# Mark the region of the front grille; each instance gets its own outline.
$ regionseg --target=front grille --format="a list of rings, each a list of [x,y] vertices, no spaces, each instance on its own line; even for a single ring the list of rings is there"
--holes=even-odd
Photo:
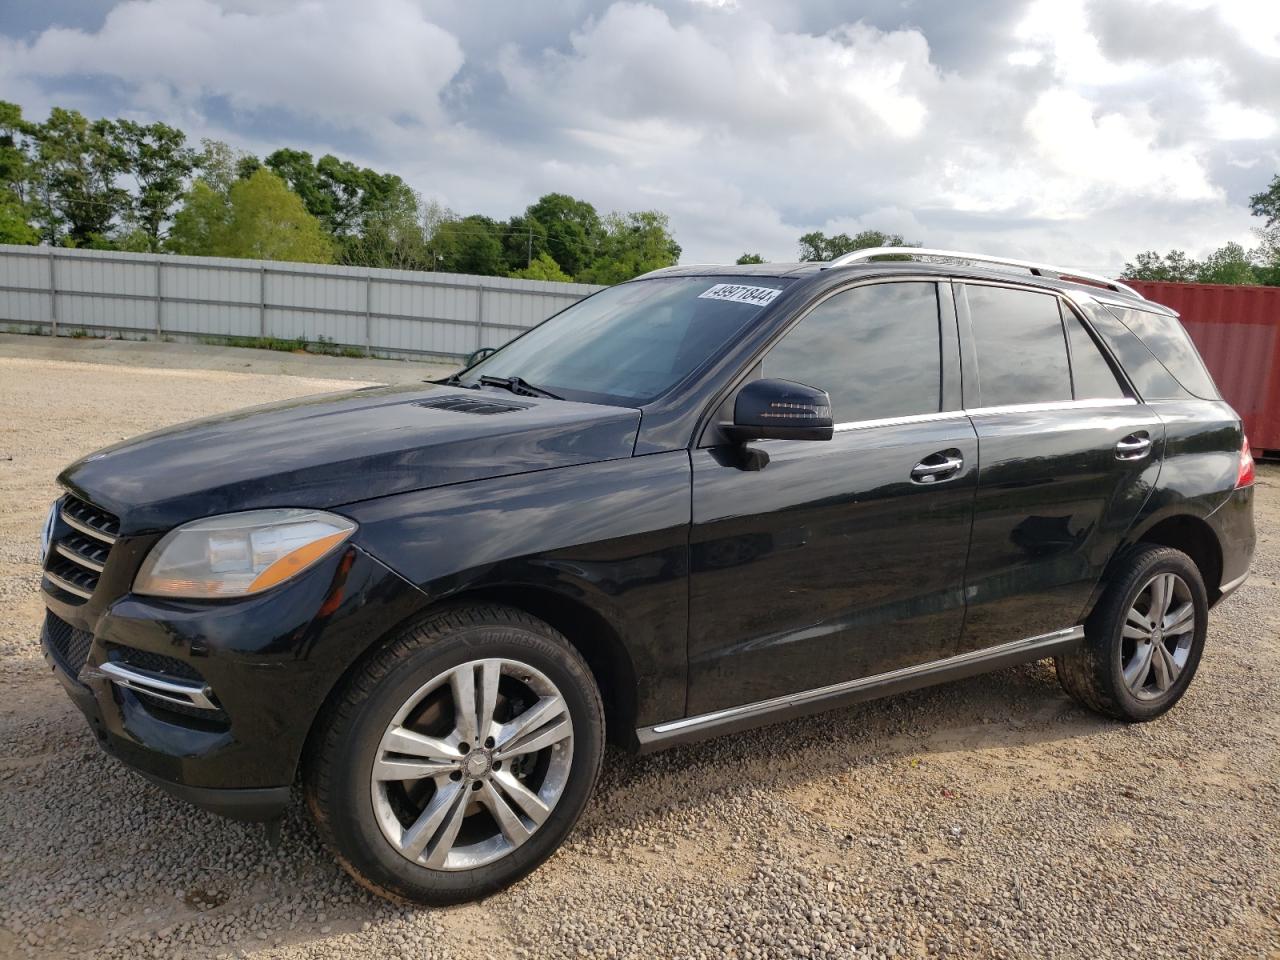
[[[51,612],[47,612],[44,627],[44,638],[47,648],[58,665],[73,677],[78,675],[88,656],[93,640],[92,633],[76,629]]]
[[[189,664],[179,659],[165,655],[113,644],[108,649],[110,659],[127,665],[134,668],[169,677],[202,682],[203,678],[197,670]]]
[[[119,522],[116,517],[74,496],[66,495],[61,504],[55,538],[50,546],[45,568],[46,579],[57,589],[73,598],[73,602],[83,602],[92,596],[119,532]]]

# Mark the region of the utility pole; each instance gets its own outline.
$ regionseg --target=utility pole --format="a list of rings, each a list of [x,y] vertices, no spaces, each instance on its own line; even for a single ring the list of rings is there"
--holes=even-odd
[[[527,237],[527,267],[531,267],[532,251],[532,232],[531,223],[527,223],[528,236]]]

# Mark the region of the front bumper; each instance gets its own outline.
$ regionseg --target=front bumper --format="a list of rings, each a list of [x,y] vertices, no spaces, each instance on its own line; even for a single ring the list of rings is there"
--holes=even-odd
[[[257,597],[221,602],[172,601],[126,594],[106,603],[95,597],[81,604],[46,589],[43,595],[49,613],[41,638],[46,659],[105,750],[174,794],[201,807],[242,819],[272,819],[285,809],[306,738],[324,700],[354,661],[383,635],[421,609],[426,599],[421,592],[355,545],[349,545],[293,581]],[[133,688],[110,675],[111,665],[141,662],[150,668],[171,663],[178,683],[194,684],[207,692],[215,710],[193,710]],[[83,646],[70,658],[51,632],[66,627],[93,636],[82,664],[77,664]]]

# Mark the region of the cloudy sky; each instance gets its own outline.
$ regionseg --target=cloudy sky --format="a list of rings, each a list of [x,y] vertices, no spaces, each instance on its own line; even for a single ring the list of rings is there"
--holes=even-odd
[[[459,211],[506,217],[548,190],[570,192],[606,209],[658,208],[669,213],[686,262],[721,261],[755,250],[774,260],[794,258],[800,233],[881,228],[932,246],[978,249],[1110,271],[1141,249],[1181,247],[1198,256],[1228,240],[1251,241],[1247,199],[1280,171],[1280,3],[1275,0],[792,0],[458,0],[4,0],[0,7],[0,98],[17,101],[37,120],[58,104],[96,116],[160,119],[263,155],[282,144],[333,153],[400,174],[421,192]]]

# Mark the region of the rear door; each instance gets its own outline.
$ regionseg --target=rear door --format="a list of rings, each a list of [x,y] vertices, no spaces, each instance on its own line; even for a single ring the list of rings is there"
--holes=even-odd
[[[930,281],[900,281],[857,286],[834,294],[813,307],[763,358],[757,375],[801,381],[829,391],[838,425],[832,441],[760,441],[743,448],[724,445],[694,449],[690,593],[689,714],[694,715],[903,668],[943,657],[959,638],[963,617],[963,575],[977,474],[975,430],[960,406],[958,346],[950,285],[944,283],[940,324],[938,285]]]
[[[1163,449],[1163,426],[1151,408],[1138,401],[1072,306],[1053,293],[974,282],[956,285],[964,368],[964,399],[978,437],[980,468],[966,580],[967,616],[957,653],[1030,638],[1077,625],[1083,609],[1108,560],[1154,486]]]

